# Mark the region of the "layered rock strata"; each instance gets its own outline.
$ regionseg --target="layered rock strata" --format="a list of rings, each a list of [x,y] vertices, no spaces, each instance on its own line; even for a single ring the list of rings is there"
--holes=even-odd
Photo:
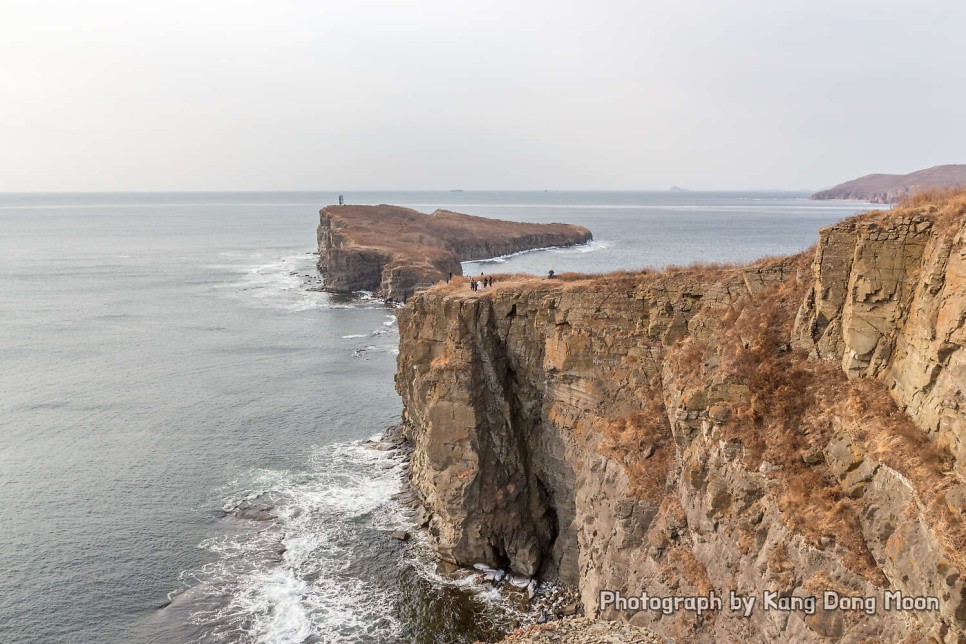
[[[463,565],[481,563],[577,585],[586,616],[625,621],[683,641],[899,641],[962,641],[966,632],[966,539],[963,447],[965,355],[966,196],[856,217],[822,231],[816,252],[739,267],[722,266],[559,280],[509,278],[483,294],[452,284],[421,291],[399,312],[400,350],[396,383],[404,403],[404,430],[413,445],[410,481],[431,516],[427,525],[442,558]],[[632,595],[674,596],[736,593],[759,598],[749,617],[728,611],[704,613],[615,610],[598,602],[602,589]],[[939,611],[885,611],[885,592],[936,597]],[[877,599],[876,611],[823,609],[823,592]],[[791,610],[768,610],[760,603],[767,593],[799,598]],[[811,612],[804,601],[815,596],[819,605]]]
[[[500,256],[533,249],[580,244],[592,240],[591,232],[583,227],[566,224],[532,224],[489,219],[440,210],[430,215],[397,206],[381,205],[377,206],[329,206],[320,211],[320,224],[318,228],[319,269],[323,276],[324,289],[335,292],[371,291],[390,300],[404,301],[418,288],[431,285],[449,276],[462,274],[460,262]]]

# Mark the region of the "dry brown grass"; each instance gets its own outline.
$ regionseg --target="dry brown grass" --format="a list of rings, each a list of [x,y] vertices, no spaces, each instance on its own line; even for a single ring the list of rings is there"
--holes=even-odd
[[[600,274],[572,272],[556,273],[553,278],[526,273],[497,273],[484,275],[495,279],[494,287],[507,286],[532,288],[560,286],[598,289],[605,292],[631,292],[643,285],[646,281],[671,276],[684,276],[703,281],[719,281],[728,278],[727,274],[761,266],[765,266],[790,259],[774,256],[766,256],[751,262],[695,262],[685,266],[670,265],[660,270],[648,267],[634,270],[621,270]],[[490,289],[474,292],[469,290],[469,280],[477,276],[454,276],[450,284],[443,281],[437,282],[432,288],[448,293],[464,295],[468,292],[474,295],[487,293]],[[806,255],[801,253],[797,257]]]
[[[637,498],[649,498],[658,501],[663,496],[669,470],[675,451],[665,405],[662,384],[659,376],[654,376],[644,388],[638,390],[638,394],[644,401],[643,407],[637,412],[615,420],[606,425],[599,449],[601,453],[622,463],[629,480],[629,494]]]
[[[940,541],[947,557],[960,571],[966,571],[966,525],[946,504],[944,494],[954,482],[949,454],[931,441],[895,404],[882,384],[871,380],[849,381],[837,364],[813,360],[789,347],[794,318],[808,285],[791,278],[776,288],[766,289],[753,300],[748,298],[723,311],[716,321],[719,341],[713,346],[703,345],[690,338],[669,353],[672,367],[681,382],[698,389],[715,380],[747,385],[752,393],[748,405],[738,408],[722,429],[725,438],[742,442],[748,467],[755,468],[763,460],[779,467],[771,475],[783,481],[778,499],[784,521],[814,545],[830,535],[847,553],[843,561],[853,570],[878,584],[885,581],[864,541],[858,503],[848,498],[823,464],[806,464],[802,458],[806,451],[824,448],[831,437],[831,419],[836,416],[849,420],[843,425],[865,428],[853,439],[866,457],[885,464],[907,477],[917,492],[923,518]],[[956,220],[966,212],[966,191],[951,192],[941,207]],[[930,199],[921,196],[905,207],[920,207]]]
[[[666,560],[666,567],[675,566],[680,573],[680,576],[696,590],[697,594],[706,595],[711,591],[712,585],[706,568],[695,556],[690,548],[686,546],[677,546],[668,550]]]
[[[874,210],[856,216],[852,220],[862,222],[880,222],[896,216],[911,217],[921,216],[931,220],[943,233],[948,234],[951,229],[959,227],[966,216],[966,188],[952,188],[926,191],[917,193],[903,197],[896,206],[888,210]]]
[[[772,475],[782,482],[777,500],[784,521],[816,548],[831,536],[849,568],[876,584],[887,581],[870,553],[862,531],[859,502],[848,497],[824,463],[804,463],[805,452],[823,449],[832,436],[832,418],[847,418],[846,426],[866,428],[852,439],[867,458],[884,463],[906,477],[916,489],[922,518],[939,540],[947,557],[959,570],[966,572],[966,525],[947,505],[944,495],[952,483],[950,455],[930,441],[895,404],[881,383],[867,380],[849,381],[836,363],[809,360],[805,354],[790,349],[793,321],[811,280],[797,281],[795,273],[806,276],[814,252],[783,260],[789,269],[786,281],[724,309],[712,322],[717,330],[714,346],[704,345],[691,338],[670,349],[666,357],[679,384],[700,389],[715,381],[747,385],[752,393],[747,406],[738,406],[723,428],[724,438],[742,442],[748,467],[755,468],[763,460],[777,466]],[[637,494],[648,494],[664,483],[656,470],[649,470],[633,454],[662,431],[666,411],[652,402],[654,408],[642,410],[643,415],[612,424],[606,432],[604,450],[625,463]],[[966,213],[966,189],[917,196],[903,202],[890,214],[877,211],[859,217],[924,216],[943,226],[959,226]],[[660,274],[688,273],[699,279],[723,279],[722,273],[740,268],[732,264],[701,264],[683,268],[673,267]],[[625,273],[596,279],[598,286],[625,285],[659,274]],[[746,267],[767,266],[776,260],[764,259]]]
[[[713,346],[700,344],[690,338],[673,350],[668,358],[684,382],[700,390],[713,380],[745,385],[751,390],[751,397],[746,406],[736,406],[728,423],[722,426],[723,439],[739,441],[744,448],[746,466],[755,470],[763,460],[777,467],[772,474],[782,482],[777,500],[784,522],[818,548],[822,538],[834,535],[836,542],[846,551],[845,562],[849,568],[876,582],[885,581],[865,543],[857,509],[823,467],[808,466],[801,458],[806,451],[827,442],[830,431],[828,398],[834,397],[834,389],[846,381],[843,373],[830,363],[809,361],[803,353],[790,349],[790,339],[795,316],[808,286],[792,277],[776,287],[764,290],[755,298],[746,297],[718,317],[718,343]]]
[[[950,454],[931,440],[900,410],[882,385],[877,382],[864,379],[850,382],[841,406],[842,414],[850,418],[850,425],[864,428],[852,438],[859,441],[868,457],[885,464],[901,474],[911,483],[922,518],[936,536],[951,563],[962,573],[966,573],[966,527],[961,516],[950,508],[945,497],[947,491],[959,482],[952,472],[954,461]]]
[[[590,232],[581,226],[556,223],[547,224],[504,221],[440,210],[429,215],[404,207],[388,205],[367,206],[357,205],[329,206],[322,210],[323,215],[331,220],[334,229],[354,246],[382,251],[406,263],[428,262],[433,265],[448,266],[457,258],[465,260],[482,257],[481,253],[490,248],[505,248],[536,238],[542,238],[545,243],[565,245],[581,238]]]

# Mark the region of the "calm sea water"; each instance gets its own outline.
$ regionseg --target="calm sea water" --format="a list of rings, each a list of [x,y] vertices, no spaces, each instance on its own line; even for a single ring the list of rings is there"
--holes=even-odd
[[[397,335],[393,310],[371,300],[318,293],[314,251],[318,208],[337,200],[337,193],[0,195],[0,642],[323,642],[464,641],[492,637],[520,614],[473,575],[439,575],[422,541],[396,542],[388,533],[409,526],[406,512],[392,499],[403,474],[398,456],[364,442],[398,420],[401,405],[393,389]],[[806,201],[802,195],[715,193],[385,193],[346,193],[349,203],[396,203],[428,212],[441,207],[497,218],[586,224],[596,235],[593,244],[468,264],[467,272],[604,270],[719,260],[743,260],[799,250],[815,242],[817,228],[869,207],[860,204]],[[273,521],[252,521],[225,513],[243,500],[272,505]]]

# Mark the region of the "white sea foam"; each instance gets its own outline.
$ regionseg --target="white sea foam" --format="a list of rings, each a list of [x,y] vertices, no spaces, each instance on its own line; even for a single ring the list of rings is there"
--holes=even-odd
[[[530,249],[515,252],[500,256],[477,260],[470,260],[460,263],[465,267],[469,265],[477,265],[500,264],[506,263],[511,258],[527,254],[551,251],[555,252],[580,248],[585,247],[589,247],[594,242],[592,241],[585,244],[581,244],[568,246],[554,246]]]
[[[314,637],[325,643],[400,642],[404,626],[395,615],[402,596],[396,581],[363,573],[371,555],[371,539],[386,539],[391,530],[405,530],[413,533],[397,566],[408,569],[437,587],[449,587],[487,604],[506,623],[510,618],[525,624],[535,618],[507,599],[506,588],[522,589],[530,582],[487,567],[442,574],[436,566],[437,559],[425,535],[414,529],[409,511],[392,499],[403,481],[405,466],[399,452],[358,440],[315,449],[304,470],[257,469],[245,477],[242,488],[226,497],[224,507],[228,512],[244,500],[271,505],[275,520],[260,522],[225,517],[230,531],[199,544],[214,560],[197,570],[186,571],[181,577],[199,608],[192,612],[192,623],[203,628],[205,641],[277,644],[298,643]]]
[[[296,643],[313,635],[324,635],[324,642],[392,641],[401,626],[392,615],[393,589],[378,588],[346,572],[346,566],[361,557],[359,531],[386,531],[411,528],[404,512],[390,497],[399,489],[403,465],[397,454],[357,442],[316,449],[305,471],[265,470],[253,471],[246,489],[226,500],[227,509],[244,500],[271,500],[276,520],[208,540],[199,545],[217,558],[213,563],[182,575],[187,584],[198,580],[211,597],[222,597],[219,608],[196,611],[193,622],[211,626],[211,637],[218,641]]]
[[[357,291],[352,299],[342,298],[334,300],[331,294],[321,290],[323,282],[316,268],[316,254],[303,253],[281,256],[267,261],[262,253],[248,254],[236,251],[227,251],[219,254],[231,262],[209,265],[208,268],[231,273],[236,277],[215,288],[252,306],[295,312],[324,308],[329,309],[354,309],[381,306],[382,302],[367,291]]]
[[[553,253],[562,254],[583,254],[607,249],[612,246],[612,242],[605,240],[592,240],[588,243],[567,247],[562,247],[551,249]]]
[[[330,306],[330,294],[312,288],[320,288],[322,283],[315,266],[315,256],[307,253],[300,253],[294,255],[282,256],[270,261],[263,261],[257,264],[224,264],[209,266],[214,269],[227,270],[237,275],[236,279],[223,285],[219,288],[251,305],[296,312]],[[250,257],[257,261],[258,255]]]

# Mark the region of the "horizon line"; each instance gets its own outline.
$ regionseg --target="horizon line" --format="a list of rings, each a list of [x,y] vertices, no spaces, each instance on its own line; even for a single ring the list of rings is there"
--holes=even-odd
[[[340,189],[318,189],[150,189],[128,190],[54,190],[0,191],[0,195],[113,194],[167,194],[178,193],[182,194],[265,193],[339,193],[346,194],[354,192],[376,193],[407,192],[450,193],[509,192],[525,192],[538,193],[555,192],[559,193],[576,192],[625,193],[633,192],[681,194],[696,193],[737,193],[760,192],[791,193],[815,193],[813,188],[729,188],[725,189],[703,188],[688,189],[604,188],[568,188],[564,189],[542,188],[526,188],[506,189],[496,188],[474,189],[385,188],[371,189],[362,188]]]

